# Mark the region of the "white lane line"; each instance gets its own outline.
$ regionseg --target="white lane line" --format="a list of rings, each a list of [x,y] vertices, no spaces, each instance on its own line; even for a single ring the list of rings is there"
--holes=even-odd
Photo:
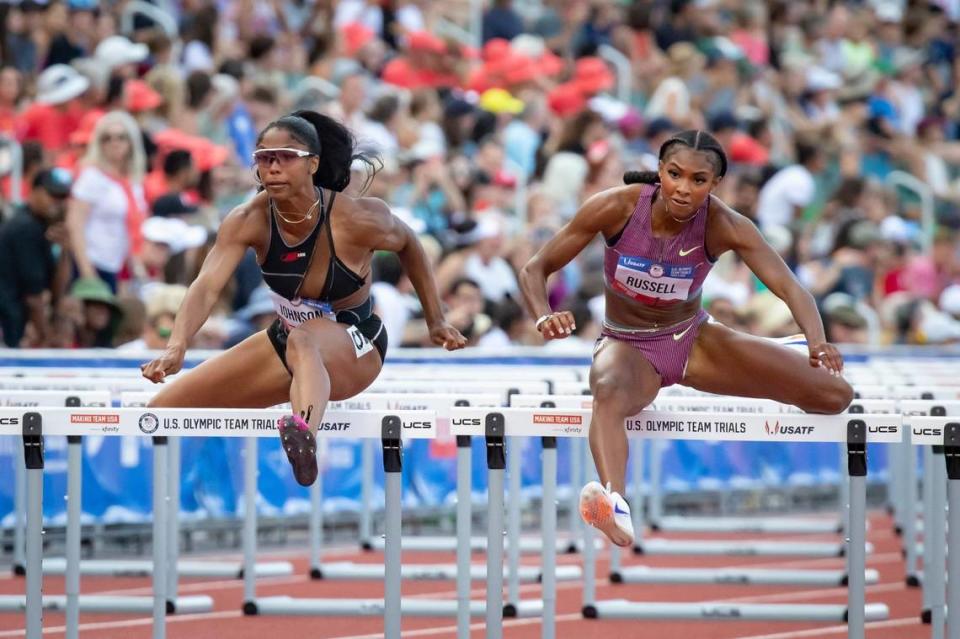
[[[458,630],[456,626],[444,626],[440,627],[403,631],[403,637],[425,637],[450,633],[454,633]],[[539,618],[527,618],[523,619],[512,619],[503,621],[503,628],[515,627],[535,624],[539,624]],[[330,639],[382,639],[383,633],[372,634],[339,636]],[[564,615],[557,615],[556,622],[564,622],[584,619],[580,613],[571,613]],[[486,622],[479,622],[469,625],[470,631],[486,629]]]
[[[829,627],[762,635],[740,636],[735,639],[800,639],[808,637],[818,637],[826,635],[842,635],[847,633],[848,629],[846,625],[838,625]],[[874,629],[909,626],[914,625],[920,626],[921,624],[916,617],[908,617],[882,621],[870,622],[865,624],[866,629]]]
[[[81,631],[104,630],[152,625],[153,617],[142,618],[105,622],[86,623],[80,624],[77,628]],[[178,616],[169,616],[165,619],[167,624],[201,620],[238,618],[242,616],[242,611],[217,611],[219,612],[202,613]],[[0,637],[25,637],[25,629],[0,631]],[[66,626],[43,627],[43,634],[62,633],[66,631]]]

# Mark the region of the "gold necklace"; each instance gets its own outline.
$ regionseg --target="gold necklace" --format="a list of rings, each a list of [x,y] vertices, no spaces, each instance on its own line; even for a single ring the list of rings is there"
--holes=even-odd
[[[285,217],[274,202],[274,209],[278,217],[289,224],[299,224],[305,221],[312,219],[314,209],[320,204],[322,197],[322,191],[320,195],[317,199],[311,206],[303,217],[298,220],[291,220]]]

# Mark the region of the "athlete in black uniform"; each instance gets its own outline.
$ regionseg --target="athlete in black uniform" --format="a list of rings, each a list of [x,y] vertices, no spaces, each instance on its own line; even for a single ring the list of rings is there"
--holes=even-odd
[[[263,190],[224,218],[214,246],[180,308],[167,350],[158,358],[142,367],[144,376],[158,383],[181,369],[188,342],[205,321],[246,250],[254,247],[279,318],[267,329],[190,370],[156,395],[149,405],[159,407],[263,408],[290,401],[295,413],[280,420],[279,427],[282,442],[299,484],[311,485],[318,475],[315,434],[328,401],[349,398],[370,385],[382,367],[388,338],[379,317],[372,312],[369,273],[374,250],[396,251],[420,299],[433,342],[449,350],[465,347],[466,339],[444,320],[432,272],[423,249],[411,229],[391,214],[385,203],[374,198],[352,198],[341,193],[349,183],[352,162],[370,160],[355,152],[353,136],[334,119],[309,111],[299,111],[269,124],[260,135],[254,157]]]

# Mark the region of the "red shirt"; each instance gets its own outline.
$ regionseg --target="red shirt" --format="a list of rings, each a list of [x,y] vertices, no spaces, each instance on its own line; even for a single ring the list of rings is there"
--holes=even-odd
[[[79,102],[75,102],[62,110],[56,106],[36,103],[29,106],[19,116],[17,126],[20,142],[38,140],[46,151],[59,151],[68,146],[70,135],[77,129],[85,111]]]

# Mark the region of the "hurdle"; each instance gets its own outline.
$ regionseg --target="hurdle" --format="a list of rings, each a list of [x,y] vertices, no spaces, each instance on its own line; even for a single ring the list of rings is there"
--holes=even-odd
[[[485,436],[487,442],[490,512],[488,531],[487,574],[495,576],[488,580],[485,605],[487,638],[501,639],[503,617],[541,617],[541,637],[548,639],[555,637],[556,615],[556,509],[555,492],[557,468],[556,461],[556,440],[561,437],[586,438],[590,410],[567,410],[546,406],[537,408],[472,408],[458,407],[451,409],[451,433],[467,440],[473,436]],[[541,599],[523,601],[516,597],[504,605],[502,578],[498,577],[503,560],[503,478],[506,461],[505,437],[531,437],[541,437],[543,445],[542,465],[543,479],[543,495],[541,501],[543,540],[541,548],[543,577]],[[458,639],[469,639],[469,626],[458,616]]]
[[[0,390],[0,406],[13,407],[44,406],[48,407],[73,405],[86,406],[107,406],[111,403],[109,393],[90,391],[52,391],[46,390],[24,391],[12,391]],[[23,576],[25,572],[25,524],[23,517],[26,500],[26,471],[22,457],[14,466],[14,531],[12,572],[18,576]]]
[[[848,605],[688,603],[648,603],[623,600],[595,600],[595,557],[590,543],[585,544],[585,583],[583,593],[583,614],[588,619],[668,619],[821,621],[848,622],[850,637],[863,638],[865,621],[886,619],[890,612],[885,605],[865,603],[865,549],[866,443],[871,442],[894,443],[900,440],[901,419],[899,415],[865,414],[826,416],[787,413],[767,414],[698,413],[694,415],[657,411],[646,411],[625,421],[628,436],[655,439],[707,439],[725,441],[769,441],[774,438],[784,442],[814,441],[845,442],[847,446],[851,502],[849,510]],[[587,529],[587,537],[593,537],[593,529]],[[779,428],[771,428],[769,424],[779,424]]]
[[[26,412],[21,408],[0,408],[0,435],[22,435],[27,472],[26,595],[0,597],[0,610],[26,611],[27,639],[39,639],[42,635],[42,611],[62,609],[64,597],[42,597],[42,497],[43,437],[47,435],[114,435],[150,436],[154,441],[154,477],[153,598],[132,598],[124,612],[153,612],[153,638],[164,639],[166,631],[165,618],[169,612],[166,591],[166,502],[164,473],[166,469],[166,441],[168,437],[228,436],[251,437],[275,437],[275,422],[284,412],[275,410],[87,408],[46,408],[39,412]],[[324,431],[325,435],[349,437],[370,435],[375,431],[388,445],[387,451],[399,461],[400,435],[431,437],[436,433],[433,414],[425,411],[391,411],[360,413],[329,413],[324,417],[349,425],[341,431]],[[386,602],[379,605],[385,612],[386,636],[399,638],[399,551],[390,554],[393,564],[387,570]],[[103,606],[112,604],[113,597],[95,597],[87,599],[79,595],[79,611],[100,611]],[[207,596],[178,599],[178,612],[193,612],[193,604],[208,604]],[[245,588],[253,584],[254,572],[252,556],[245,556]],[[391,481],[391,496],[399,509],[399,470],[398,466]],[[255,495],[245,495],[249,519],[255,523]],[[256,543],[254,535],[245,540],[248,549]],[[395,532],[399,535],[399,521],[393,521]],[[244,463],[256,465],[254,457]]]
[[[426,395],[379,393],[371,393],[329,404],[328,409],[361,410],[379,409],[414,410],[428,410],[434,412],[439,423],[450,419],[450,409],[456,406],[499,407],[503,398],[496,394],[472,395],[451,393]],[[316,483],[311,489],[312,512],[310,523],[311,551],[310,572],[313,579],[384,579],[384,570],[382,564],[339,562],[323,564],[320,559],[320,540],[322,532],[320,504],[321,487]],[[402,566],[401,577],[405,580],[455,580],[461,575],[469,575],[469,580],[482,581],[487,579],[485,568],[473,566],[468,562],[465,566],[445,564],[418,564]],[[464,477],[460,468],[471,463],[469,447],[464,452],[467,457],[466,461],[458,448],[458,480],[457,531],[470,530],[472,515],[469,471]],[[510,577],[525,583],[540,582],[542,572],[536,567],[521,566],[510,563]],[[576,580],[582,575],[578,566],[564,566],[558,572],[558,580]],[[518,532],[511,532],[508,536],[509,548],[520,548],[513,540],[520,538]],[[470,547],[482,547],[487,539],[476,538],[470,542]],[[401,548],[408,549],[405,539]],[[465,489],[460,488],[463,481]],[[466,504],[465,511],[461,502]]]
[[[509,403],[509,398],[515,394],[546,393],[551,387],[547,380],[504,379],[499,381],[485,380],[476,381],[460,380],[446,380],[442,385],[432,380],[386,380],[375,382],[364,394],[391,393],[496,393],[501,395],[503,403]],[[456,538],[447,536],[421,536],[404,539],[404,550],[435,552],[455,552],[458,546]],[[365,507],[361,510],[360,531],[361,547],[365,550],[383,550],[383,539],[372,536],[372,513]],[[361,461],[363,482],[361,486],[362,503],[366,505],[371,501],[368,497],[372,491],[372,449],[368,446],[363,447]],[[524,554],[540,554],[540,539],[520,538],[519,543],[520,552]],[[470,537],[470,547],[473,552],[484,552],[486,548],[486,539],[482,537]],[[572,542],[558,541],[558,552],[576,552],[576,545]],[[571,492],[576,495],[576,490],[571,486]]]
[[[52,378],[47,386],[69,387],[75,390],[44,391],[0,390],[0,397],[19,397],[38,402],[43,398],[74,396],[80,399],[80,406],[110,406],[113,402],[111,395],[120,397],[120,405],[130,407],[145,406],[155,391],[130,391],[121,389],[141,387],[156,388],[150,381],[133,378],[100,378],[88,379],[78,378]],[[167,573],[170,580],[167,593],[176,597],[178,576],[197,578],[242,578],[240,562],[178,561],[179,514],[180,442],[175,438],[168,442],[168,454],[167,493],[170,497],[168,512],[169,558]],[[79,574],[86,576],[129,577],[151,577],[153,568],[152,560],[124,559],[84,559],[79,562]],[[15,508],[15,557],[23,557],[22,526],[16,525],[24,511],[21,495],[24,487],[23,469],[18,463],[15,478],[15,493],[18,497]],[[288,562],[263,562],[256,565],[258,576],[284,576],[293,574],[293,566]],[[66,575],[68,562],[63,558],[44,558],[43,565],[44,574]],[[14,378],[18,384],[33,387],[43,386],[41,379]],[[16,567],[23,563],[14,559],[14,572],[21,575],[23,570]],[[170,600],[170,607],[176,609],[176,599]],[[79,441],[71,442],[68,438],[68,445],[80,445]]]

